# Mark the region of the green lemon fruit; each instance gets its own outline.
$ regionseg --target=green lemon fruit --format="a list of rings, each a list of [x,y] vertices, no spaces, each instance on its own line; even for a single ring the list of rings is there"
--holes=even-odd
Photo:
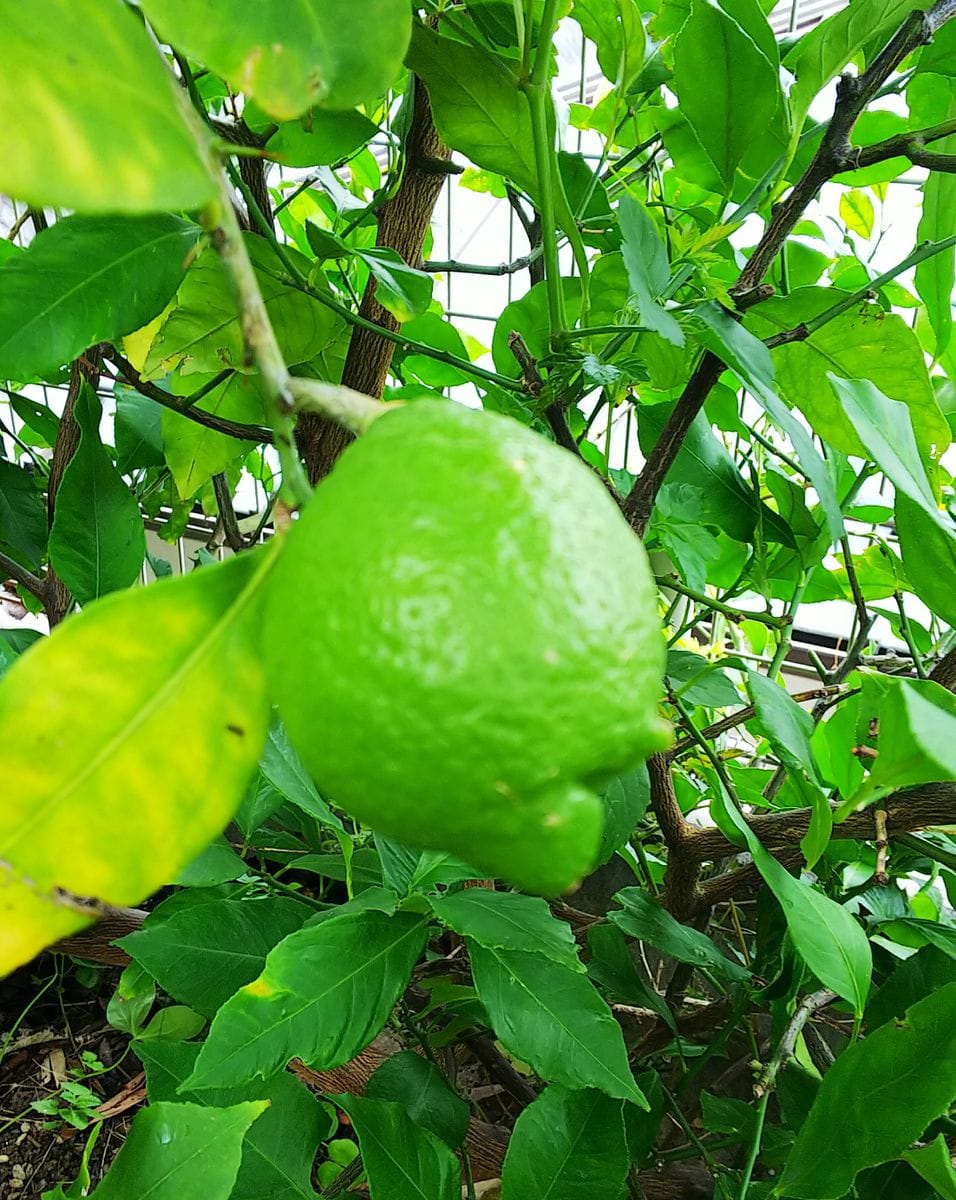
[[[668,731],[657,712],[665,656],[654,587],[642,546],[597,478],[573,456],[507,417],[425,399],[384,413],[344,455],[291,529],[275,572],[266,607],[266,656],[281,716],[303,761],[330,800],[379,832],[414,845],[447,851],[526,890],[556,895],[592,868],[601,837],[603,807],[596,790],[612,773],[631,767],[668,742]]]

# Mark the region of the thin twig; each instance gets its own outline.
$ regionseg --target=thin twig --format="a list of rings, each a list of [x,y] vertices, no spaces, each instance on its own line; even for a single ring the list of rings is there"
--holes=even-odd
[[[778,1073],[792,1055],[799,1035],[812,1015],[836,999],[836,994],[826,989],[822,989],[805,997],[798,1007],[783,1033],[773,1056],[761,1073],[754,1090],[757,1097],[763,1097],[773,1088]]]
[[[23,587],[39,600],[44,600],[44,584],[43,580],[4,552],[0,551],[0,579],[11,579]]]

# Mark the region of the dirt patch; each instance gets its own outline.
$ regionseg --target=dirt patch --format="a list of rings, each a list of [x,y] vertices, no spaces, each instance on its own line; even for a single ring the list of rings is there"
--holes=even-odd
[[[96,1123],[103,1123],[88,1162],[93,1186],[101,1179],[124,1140],[139,1100],[135,1082],[141,1066],[129,1049],[129,1038],[110,1027],[105,1018],[106,1005],[120,973],[117,969],[76,968],[60,956],[47,955],[0,983],[0,1200],[32,1200],[61,1182],[70,1184],[80,1171],[84,1150]],[[48,1111],[37,1112],[36,1102]]]

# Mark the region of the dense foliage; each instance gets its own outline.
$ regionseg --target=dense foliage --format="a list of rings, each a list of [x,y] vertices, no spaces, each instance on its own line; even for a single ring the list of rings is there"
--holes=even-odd
[[[193,0],[0,0],[5,65],[0,94],[0,188],[23,213],[0,248],[0,378],[6,380],[0,466],[0,574],[53,633],[0,630],[3,801],[0,805],[0,971],[14,972],[51,945],[82,960],[127,962],[107,1011],[144,1065],[148,1100],[94,1196],[258,1200],[368,1192],[374,1200],[437,1200],[498,1194],[509,1200],[690,1196],[832,1198],[956,1196],[950,1153],[956,1078],[956,662],[956,537],[947,454],[956,407],[952,313],[956,232],[956,4],[857,0],[804,33],[774,36],[765,0],[364,0],[297,0],[284,6]],[[674,727],[670,747],[599,780],[604,830],[587,879],[557,899],[514,890],[514,879],[547,879],[548,843],[519,821],[494,853],[495,824],[447,794],[425,851],[358,823],[344,797],[317,787],[273,710],[300,697],[310,666],[282,598],[316,587],[347,611],[351,583],[281,563],[295,518],[352,438],[383,417],[381,401],[452,403],[447,391],[550,438],[602,482],[654,564],[668,665],[655,705]],[[482,269],[515,276],[517,298],[497,317],[490,353],[456,329],[433,293],[434,277],[482,265],[429,262],[431,211],[447,180],[510,203],[531,244],[521,261]],[[573,640],[572,593],[604,584],[566,574],[538,597],[520,563],[541,553],[534,530],[515,542],[513,598],[461,633],[493,663],[531,635],[536,605],[560,613]],[[555,38],[560,20],[576,21],[607,79],[592,103],[554,103]],[[814,675],[795,699],[782,680],[805,608],[831,599],[848,614],[836,653],[808,655]],[[198,510],[211,516],[228,562],[204,551],[184,577],[138,585],[169,567],[147,549],[147,527],[174,544]],[[613,636],[579,670],[581,717],[552,737],[566,752],[600,714]],[[40,1113],[97,1132],[80,1067]],[[348,674],[350,723],[404,704],[357,670]],[[505,675],[494,720],[522,739],[526,715]],[[457,467],[463,509],[479,503],[490,457]],[[430,772],[430,711],[401,757]],[[325,725],[299,747],[321,782]],[[471,836],[476,862],[503,864],[497,884],[457,856]],[[370,785],[359,741],[351,795]],[[258,512],[236,516],[236,494],[255,494]],[[398,588],[396,558],[372,577]],[[655,601],[634,595],[645,630]],[[612,587],[617,557],[599,537]],[[598,154],[569,151],[579,131]]]

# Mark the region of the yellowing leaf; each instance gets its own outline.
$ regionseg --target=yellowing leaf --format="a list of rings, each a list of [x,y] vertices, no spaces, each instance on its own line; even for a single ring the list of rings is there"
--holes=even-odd
[[[276,556],[273,547],[179,579],[116,594],[87,608],[14,662],[0,685],[0,738],[4,747],[4,802],[0,811],[0,906],[4,935],[0,948],[0,974],[23,963],[48,944],[90,920],[70,897],[93,898],[116,906],[136,903],[171,879],[224,827],[241,801],[249,777],[258,762],[268,727],[269,707],[258,647],[258,598]]]
[[[870,238],[873,230],[874,210],[870,197],[864,192],[858,189],[853,189],[841,195],[839,203],[839,212],[842,219],[850,230],[866,240]]]

